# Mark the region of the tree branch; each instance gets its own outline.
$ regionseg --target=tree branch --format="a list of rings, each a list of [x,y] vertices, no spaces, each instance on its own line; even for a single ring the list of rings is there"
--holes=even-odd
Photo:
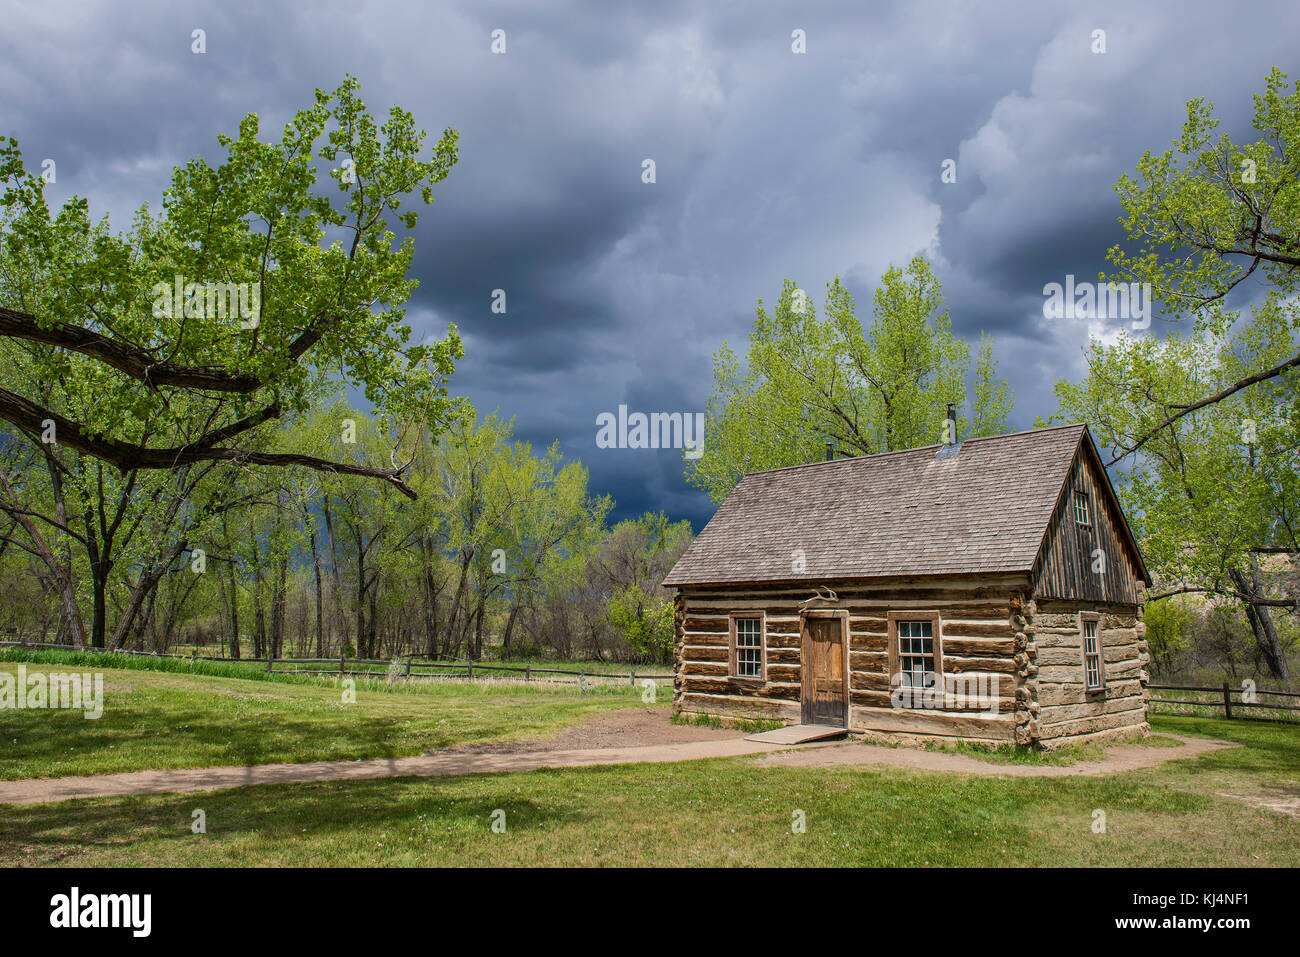
[[[87,434],[79,425],[16,394],[0,388],[0,417],[29,433],[41,433],[46,420],[53,421],[58,444],[101,460],[126,473],[134,469],[172,469],[180,465],[204,461],[229,461],[241,464],[279,466],[297,465],[319,471],[384,479],[413,501],[418,496],[401,477],[403,470],[335,462],[307,455],[288,453],[269,453],[238,449],[214,447],[214,443],[229,438],[279,414],[278,403],[230,425],[206,434],[194,443],[171,448],[150,448],[105,437]]]
[[[158,359],[146,350],[126,344],[83,327],[61,322],[44,329],[32,315],[0,307],[0,336],[43,343],[94,358],[153,388],[163,386],[242,394],[254,392],[264,384],[258,377],[248,374],[227,372],[224,368],[182,365]],[[289,359],[295,362],[323,337],[337,318],[328,318],[311,323],[289,346]]]
[[[1105,464],[1108,468],[1139,449],[1162,430],[1192,412],[1223,400],[1235,393],[1250,386],[1282,374],[1292,368],[1300,368],[1300,353],[1290,359],[1272,368],[1244,378],[1212,395],[1182,408],[1169,416],[1158,425],[1146,432],[1131,445],[1122,450]]]

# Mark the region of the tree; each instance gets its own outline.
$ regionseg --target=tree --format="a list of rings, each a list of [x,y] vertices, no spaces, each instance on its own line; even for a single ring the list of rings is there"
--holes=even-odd
[[[1275,68],[1266,80],[1266,92],[1254,96],[1254,127],[1261,135],[1254,143],[1236,144],[1226,134],[1213,138],[1218,123],[1211,104],[1200,98],[1187,102],[1187,119],[1172,148],[1158,155],[1146,152],[1137,166],[1137,179],[1122,175],[1116,187],[1126,215],[1119,221],[1138,248],[1131,252],[1116,244],[1107,254],[1118,272],[1101,280],[1148,285],[1165,321],[1184,322],[1213,337],[1226,336],[1243,314],[1227,305],[1228,296],[1253,276],[1262,286],[1265,296],[1250,310],[1257,316],[1284,317],[1293,330],[1300,318],[1294,299],[1300,280],[1300,84],[1288,94],[1285,73]],[[1134,382],[1133,389],[1147,401],[1123,430],[1111,433],[1114,463],[1132,454],[1181,418],[1260,383],[1282,377],[1295,400],[1296,369],[1300,368],[1300,346],[1284,354],[1259,355],[1235,380],[1209,382],[1197,395],[1170,395]]]
[[[693,537],[689,521],[672,523],[663,512],[646,514],[636,519],[617,523],[594,559],[609,590],[608,617],[617,635],[638,655],[653,661],[667,661],[671,657],[675,632],[674,614],[670,591],[659,584],[690,544]]]
[[[826,442],[852,454],[872,454],[939,442],[947,403],[963,404],[971,348],[953,333],[939,283],[926,259],[917,255],[905,268],[887,269],[873,295],[874,321],[865,333],[852,298],[837,277],[829,283],[820,320],[813,301],[788,279],[771,315],[759,299],[745,367],[726,343],[714,354],[714,389],[706,410],[707,451],[686,465],[687,478],[720,502],[747,472],[806,463],[820,459]],[[974,435],[1002,432],[1012,403],[1007,382],[996,379],[991,340],[982,340],[977,378]],[[959,433],[966,431],[966,418],[959,415]]]
[[[427,203],[456,160],[457,133],[449,128],[427,157],[411,115],[395,106],[381,125],[364,107],[351,76],[332,93],[317,91],[315,105],[298,113],[275,143],[261,143],[257,115],[245,116],[236,137],[217,137],[228,156],[217,168],[198,158],[175,170],[159,216],[141,208],[129,232],[113,234],[105,220],[92,224],[85,199],[73,197],[54,215],[45,201],[43,176],[25,170],[16,140],[0,141],[0,344],[24,369],[24,393],[0,387],[0,417],[30,435],[52,437],[50,454],[61,459],[68,449],[97,459],[128,475],[137,470],[172,470],[199,462],[226,461],[272,466],[298,466],[383,479],[412,496],[395,453],[383,464],[328,460],[295,451],[262,451],[246,440],[260,425],[283,415],[305,415],[333,379],[362,389],[380,417],[436,431],[453,409],[444,384],[464,350],[453,325],[445,338],[412,346],[402,307],[416,283],[406,277],[414,249],[410,238],[395,246],[394,227],[414,228],[418,213],[401,208],[411,194]],[[331,166],[332,188],[317,188],[319,166]],[[30,383],[58,383],[41,394]]]
[[[1139,181],[1123,175],[1117,187],[1127,217],[1120,221],[1140,247],[1132,253],[1116,245],[1108,255],[1120,272],[1101,279],[1148,285],[1164,319],[1177,325],[1163,337],[1119,335],[1112,344],[1093,341],[1087,350],[1088,374],[1081,383],[1057,382],[1058,418],[1088,420],[1112,466],[1125,465],[1120,497],[1136,521],[1158,585],[1150,600],[1190,593],[1242,602],[1259,651],[1272,675],[1287,677],[1286,644],[1270,610],[1295,611],[1300,595],[1287,595],[1270,556],[1300,556],[1295,502],[1300,501],[1300,318],[1294,299],[1300,274],[1300,93],[1286,95],[1284,74],[1274,70],[1255,102],[1255,125],[1262,135],[1256,143],[1237,146],[1226,135],[1213,140],[1212,106],[1193,99],[1181,136],[1163,155],[1145,154],[1138,166]],[[1264,294],[1246,309],[1229,308],[1227,297],[1251,275],[1263,281]]]

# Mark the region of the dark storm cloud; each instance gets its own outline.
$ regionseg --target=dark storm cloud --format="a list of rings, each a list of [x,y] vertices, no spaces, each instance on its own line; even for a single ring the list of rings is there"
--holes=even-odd
[[[595,416],[608,410],[701,411],[711,383],[711,354],[724,339],[742,348],[758,296],[771,301],[789,276],[818,298],[828,278],[843,276],[867,319],[880,272],[922,251],[936,262],[955,327],[970,339],[989,331],[1017,394],[1016,427],[1053,412],[1052,381],[1079,371],[1086,337],[1115,330],[1042,318],[1042,287],[1070,275],[1093,280],[1121,235],[1114,183],[1148,149],[1163,150],[1178,130],[1187,98],[1207,96],[1234,136],[1248,135],[1251,101],[1272,64],[1297,73],[1293,46],[1300,18],[1291,3],[1254,3],[1248,16],[1229,16],[1207,0],[1167,4],[958,3],[723,5],[716,11],[685,3],[464,3],[422,3],[6,4],[0,26],[8,55],[0,64],[0,131],[18,136],[30,160],[58,159],[57,198],[76,191],[122,226],[143,201],[157,206],[172,166],[195,154],[217,156],[216,132],[234,132],[243,113],[257,111],[269,137],[320,88],[355,74],[372,109],[400,103],[436,138],[448,125],[460,131],[460,160],[418,226],[410,320],[422,337],[457,322],[470,350],[453,383],[481,409],[515,417],[519,436],[541,447],[555,440],[591,468],[593,489],[614,494],[623,517],[653,507],[702,522],[713,508],[683,481],[680,451],[597,450]],[[489,53],[489,33],[507,30],[507,55]],[[1089,52],[1093,29],[1107,30],[1107,54]],[[806,30],[808,53],[791,53],[791,30]],[[195,28],[207,30],[207,54],[189,52]],[[957,161],[958,183],[938,179],[945,158]],[[506,290],[508,313],[489,311],[494,289]],[[657,183],[640,182],[645,158],[656,162]]]

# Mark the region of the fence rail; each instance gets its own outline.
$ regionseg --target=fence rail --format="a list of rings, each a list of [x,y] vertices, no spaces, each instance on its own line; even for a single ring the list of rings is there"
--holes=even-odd
[[[281,668],[278,673],[322,676],[333,675],[351,675],[389,677],[393,663],[397,662],[402,669],[401,676],[405,678],[472,679],[477,671],[484,678],[486,672],[511,672],[524,675],[524,681],[532,681],[534,675],[556,675],[576,677],[580,682],[589,679],[625,679],[634,684],[641,680],[663,681],[672,679],[674,675],[630,670],[626,673],[548,668],[526,663],[522,665],[487,664],[466,659],[440,659],[417,655],[400,656],[396,659],[330,658],[235,658],[121,649],[111,650],[76,647],[64,644],[0,641],[0,647],[47,649],[94,654],[121,654],[192,661],[207,661],[231,664],[264,665],[267,673],[275,673],[275,665],[325,665],[338,666],[325,669]],[[358,666],[383,666],[383,671],[357,670]],[[421,669],[443,669],[436,672],[414,670]],[[464,671],[456,673],[446,670],[459,668]]]
[[[1158,685],[1148,684],[1148,690],[1174,692],[1195,692],[1213,694],[1218,698],[1211,700],[1198,700],[1159,698],[1150,698],[1149,703],[1218,708],[1224,709],[1226,719],[1233,719],[1233,709],[1259,709],[1300,712],[1300,706],[1249,701],[1244,700],[1245,690],[1232,688],[1229,682],[1224,681],[1221,687],[1205,687]],[[1295,692],[1254,689],[1254,695],[1269,695],[1287,698],[1300,698],[1300,693]],[[1232,694],[1239,695],[1239,700],[1233,700]]]

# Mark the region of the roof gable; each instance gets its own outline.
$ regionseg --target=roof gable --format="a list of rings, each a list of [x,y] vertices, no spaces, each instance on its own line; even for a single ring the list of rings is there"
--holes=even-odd
[[[744,477],[664,580],[666,586],[739,582],[792,581],[1032,571],[1087,426],[1075,424],[963,442],[956,457],[938,458],[938,445],[755,473]]]

